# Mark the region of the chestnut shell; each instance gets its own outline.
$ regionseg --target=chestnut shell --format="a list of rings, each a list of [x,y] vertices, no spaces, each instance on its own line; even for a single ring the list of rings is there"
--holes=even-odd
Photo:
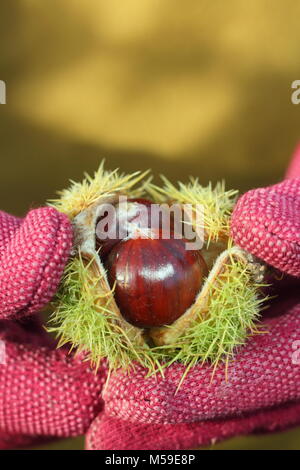
[[[129,323],[142,328],[156,327],[171,324],[184,313],[193,304],[208,271],[204,260],[199,251],[186,250],[186,240],[173,238],[167,239],[161,238],[161,231],[156,238],[136,238],[126,239],[117,244],[111,251],[104,263],[111,288],[114,288],[114,296],[122,314]]]

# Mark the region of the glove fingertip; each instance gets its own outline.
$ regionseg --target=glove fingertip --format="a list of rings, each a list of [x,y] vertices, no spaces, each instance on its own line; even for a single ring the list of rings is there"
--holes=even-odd
[[[60,281],[72,247],[73,237],[71,224],[67,216],[50,207],[38,209],[40,213],[35,215],[41,216],[44,222],[43,231],[48,248],[48,255],[39,284],[27,312],[29,314],[35,313],[45,306],[52,298],[56,291]]]
[[[46,305],[52,298],[58,286],[71,249],[73,237],[71,223],[65,215],[50,207],[44,207],[30,211],[5,247],[1,254],[0,265],[0,306],[1,318],[18,317],[35,313]]]
[[[300,142],[299,142],[294,151],[289,165],[285,175],[286,180],[287,179],[291,179],[296,177],[300,177]]]
[[[282,183],[265,188],[260,188],[249,191],[242,196],[238,201],[234,209],[231,220],[231,234],[236,244],[264,261],[274,267],[288,274],[300,277],[300,180],[298,179],[287,180]]]

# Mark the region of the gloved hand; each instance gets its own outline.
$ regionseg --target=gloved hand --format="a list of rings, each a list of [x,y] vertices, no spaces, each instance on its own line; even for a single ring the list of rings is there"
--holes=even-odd
[[[88,363],[64,350],[57,350],[42,327],[37,316],[31,317],[49,302],[56,290],[69,255],[72,243],[72,232],[71,225],[67,218],[52,208],[40,208],[29,212],[25,219],[16,218],[0,211],[0,339],[1,343],[0,384],[0,449],[28,445],[34,442],[57,437],[68,437],[84,434],[94,418],[102,408],[101,390],[105,379],[105,370],[102,366],[96,375]]]
[[[210,444],[235,435],[248,433],[278,431],[300,424],[300,356],[299,352],[300,328],[300,296],[299,292],[300,262],[300,146],[283,182],[270,187],[250,191],[240,198],[233,213],[231,231],[236,244],[288,275],[284,281],[278,283],[278,298],[273,300],[262,320],[268,333],[252,336],[230,364],[226,374],[224,364],[218,367],[212,380],[212,369],[207,365],[194,367],[188,374],[179,391],[175,394],[176,389],[183,372],[183,366],[175,363],[165,371],[165,377],[157,376],[145,378],[146,372],[141,367],[129,375],[119,371],[112,376],[104,394],[105,412],[97,417],[88,432],[87,449],[162,449],[188,449]]]
[[[119,373],[111,380],[106,395],[106,414],[98,415],[103,405],[100,395],[105,378],[105,363],[96,377],[87,364],[61,350],[56,352],[36,320],[21,320],[41,308],[49,301],[57,286],[71,246],[71,227],[66,218],[51,208],[34,210],[22,221],[0,212],[0,320],[0,339],[4,340],[6,351],[6,364],[0,366],[0,446],[4,448],[28,444],[37,439],[72,436],[84,433],[94,417],[99,415],[89,429],[87,448],[142,449],[170,449],[191,448],[231,436],[261,430],[278,430],[300,423],[299,386],[298,365],[292,362],[293,346],[299,332],[299,297],[293,280],[284,285],[284,290],[270,310],[265,322],[269,327],[269,334],[253,338],[230,366],[226,382],[224,370],[220,366],[211,384],[211,370],[206,367],[195,367],[176,396],[174,392],[182,372],[181,366],[172,366],[167,372],[164,380],[158,377],[146,380],[142,369],[129,378]],[[299,276],[298,234],[297,219],[299,212],[299,179],[272,187],[250,192],[241,199],[234,212],[232,228],[236,242],[287,273]],[[287,177],[296,177],[300,159],[296,158]],[[266,209],[266,199],[271,204]]]

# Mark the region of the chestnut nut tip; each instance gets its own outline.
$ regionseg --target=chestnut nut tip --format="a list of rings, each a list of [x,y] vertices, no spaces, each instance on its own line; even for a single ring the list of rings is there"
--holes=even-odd
[[[151,207],[153,203],[150,200],[139,198],[129,199],[116,205],[114,214],[110,218],[108,213],[103,205],[103,212],[98,219],[96,225],[96,248],[99,253],[103,261],[113,247],[123,239],[131,235],[135,231],[137,227],[144,228],[148,228],[152,225],[151,214]],[[100,228],[100,234],[98,231],[99,224],[104,223],[105,220],[105,225]]]

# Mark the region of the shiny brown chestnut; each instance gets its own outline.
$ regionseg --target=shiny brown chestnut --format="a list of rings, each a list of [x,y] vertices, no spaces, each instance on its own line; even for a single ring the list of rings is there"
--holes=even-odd
[[[112,248],[104,262],[110,286],[114,288],[115,299],[123,316],[129,323],[142,328],[156,327],[171,324],[184,313],[193,304],[205,277],[208,272],[206,264],[200,252],[186,249],[186,239],[175,239],[173,232],[170,239],[163,239],[161,230],[151,229],[147,238],[137,236],[122,240]]]

